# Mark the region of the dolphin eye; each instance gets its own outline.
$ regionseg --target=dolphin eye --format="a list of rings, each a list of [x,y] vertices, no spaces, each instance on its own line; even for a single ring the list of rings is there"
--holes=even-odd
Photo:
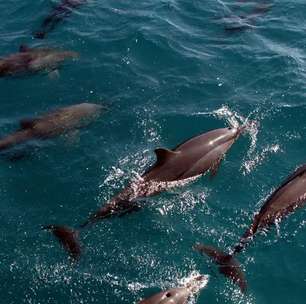
[[[167,292],[166,295],[167,298],[171,297],[173,295],[169,292]]]

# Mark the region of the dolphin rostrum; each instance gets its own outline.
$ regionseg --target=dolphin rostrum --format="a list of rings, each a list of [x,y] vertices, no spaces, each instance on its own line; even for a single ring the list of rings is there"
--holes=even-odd
[[[140,208],[139,204],[136,200],[140,198],[148,197],[177,186],[183,185],[191,181],[209,171],[211,175],[215,175],[222,160],[225,154],[239,136],[245,126],[235,128],[225,128],[217,129],[201,134],[186,141],[172,150],[161,148],[155,150],[157,160],[155,164],[151,167],[137,180],[131,183],[124,189],[96,212],[90,216],[88,220],[79,227],[83,228],[99,220],[115,216],[120,216],[137,210]],[[51,225],[49,230],[53,230]],[[78,243],[78,238],[74,240]],[[61,228],[66,231],[65,227]]]
[[[45,71],[49,72],[57,69],[60,64],[67,59],[74,59],[79,57],[78,53],[71,51],[67,51],[58,49],[50,48],[30,48],[22,44],[18,53],[13,54],[5,58],[0,59],[0,77],[18,75],[28,73],[36,73],[41,71]]]
[[[239,243],[235,246],[230,254],[224,253],[218,249],[205,245],[199,244],[195,245],[195,249],[211,257],[216,263],[220,265],[219,269],[221,273],[228,277],[238,284],[243,292],[246,290],[246,282],[238,261],[233,257],[238,253],[242,251],[250,240],[252,240],[256,233],[259,231],[268,229],[272,225],[280,221],[299,207],[303,207],[306,201],[306,163],[298,168],[270,195],[261,208],[259,212],[255,215],[252,223],[240,239]]]
[[[64,134],[68,132],[85,126],[99,115],[103,107],[100,105],[88,103],[83,103],[57,109],[51,112],[32,119],[24,119],[20,121],[20,129],[0,140],[0,151],[4,151],[17,145],[23,143],[36,139],[37,140],[43,140],[52,138]]]
[[[51,12],[44,20],[41,25],[41,26],[40,30],[34,33],[34,38],[44,39],[47,33],[48,33],[54,29],[58,23],[60,23],[63,19],[67,17],[71,14],[72,10],[80,6],[86,2],[88,1],[86,0],[62,0],[59,4],[55,6]]]
[[[139,302],[138,304],[187,304],[187,301],[193,296],[199,292],[199,290],[206,286],[208,282],[208,276],[199,275],[193,278],[189,283],[184,286],[176,288],[172,288],[168,290],[160,292],[150,297]]]

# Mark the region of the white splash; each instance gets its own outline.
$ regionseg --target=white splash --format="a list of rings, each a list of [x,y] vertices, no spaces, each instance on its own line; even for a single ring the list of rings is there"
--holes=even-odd
[[[136,113],[139,118],[137,121],[140,127],[143,131],[143,135],[147,142],[152,143],[156,143],[160,142],[160,132],[161,128],[157,121],[154,118],[154,113],[155,113],[154,109],[146,108],[145,108],[138,111]]]
[[[198,271],[194,270],[195,271],[192,271],[188,277],[185,277],[179,280],[178,282],[180,286],[184,286],[190,288],[196,293],[201,289],[205,288],[207,285],[209,281],[209,275],[201,275]]]
[[[242,116],[237,113],[230,110],[229,107],[224,105],[220,108],[212,112],[212,113],[220,119],[221,119],[225,118],[228,124],[232,127],[236,128],[238,127],[246,121],[246,119]]]
[[[274,222],[275,222],[275,225],[278,238],[279,237],[281,236],[280,231],[280,225],[281,219],[280,218],[276,218]]]
[[[247,175],[248,174],[255,168],[264,161],[267,156],[273,153],[281,152],[282,151],[279,145],[277,144],[267,145],[260,153],[254,155],[254,150],[247,154],[247,158],[249,158],[242,163],[242,167],[243,175]]]

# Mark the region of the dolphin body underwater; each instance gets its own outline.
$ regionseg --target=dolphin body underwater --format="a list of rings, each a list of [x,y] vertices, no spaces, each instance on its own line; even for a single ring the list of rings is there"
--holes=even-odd
[[[87,2],[87,0],[62,0],[59,4],[55,6],[51,12],[44,20],[41,25],[41,29],[34,33],[34,37],[40,39],[44,39],[48,33],[54,29],[58,23],[59,23],[64,19],[68,17],[72,12],[72,10],[77,8],[83,4]]]
[[[156,158],[156,163],[152,166],[143,174],[139,180],[131,183],[119,193],[93,214],[78,228],[83,228],[100,220],[114,216],[120,216],[138,210],[140,206],[136,199],[152,196],[168,189],[185,184],[204,174],[208,171],[215,175],[222,160],[225,154],[246,127],[244,126],[236,128],[223,128],[217,129],[201,134],[186,141],[172,150],[161,148],[155,150]],[[68,252],[73,261],[79,257],[80,252],[79,239],[79,230],[74,230],[65,226],[49,225],[42,228],[52,232]]]
[[[199,292],[199,290],[203,288],[207,285],[208,281],[208,277],[200,275],[192,279],[192,281],[184,286],[176,288],[172,288],[168,290],[160,292],[148,298],[137,303],[139,304],[187,304],[190,297],[194,295]]]
[[[235,16],[230,17],[232,18],[224,18],[229,20],[233,21],[224,26],[224,28],[226,32],[241,32],[256,27],[256,23],[258,18],[271,10],[272,6],[271,4],[262,3],[260,4],[256,4],[252,11],[249,13],[245,15]]]
[[[235,254],[241,252],[258,231],[267,229],[274,224],[304,205],[306,201],[306,163],[295,170],[268,198],[263,205],[258,213],[254,217],[252,223],[240,239],[239,243],[235,246],[230,254],[226,254],[218,249],[208,245],[197,244],[193,247],[196,250],[211,257],[214,262],[219,265],[219,271],[234,282],[239,285],[242,292],[245,292],[247,285],[244,273],[241,269],[239,262],[234,258]]]
[[[44,140],[59,136],[68,132],[85,126],[98,116],[101,112],[103,108],[101,105],[88,103],[82,103],[66,107],[60,108],[44,115],[31,119],[24,119],[20,121],[20,129],[0,140],[0,151],[6,150],[20,144],[33,140]]]
[[[50,48],[30,48],[24,45],[22,45],[19,50],[19,52],[11,55],[5,58],[0,59],[0,77],[11,76],[23,74],[28,73],[37,73],[41,71],[46,71],[48,72],[56,70],[61,63],[67,59],[74,59],[79,57],[78,53],[71,51],[67,51],[58,49]]]

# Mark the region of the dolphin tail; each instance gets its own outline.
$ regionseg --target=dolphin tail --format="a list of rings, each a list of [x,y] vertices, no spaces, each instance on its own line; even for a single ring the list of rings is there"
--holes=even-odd
[[[67,251],[72,262],[76,262],[79,260],[81,252],[81,248],[79,240],[79,231],[65,226],[49,225],[45,226],[41,226],[43,230],[47,230],[53,233],[53,235],[57,238],[64,248]]]
[[[141,207],[138,201],[120,200],[115,203],[111,203],[107,204],[101,208],[96,212],[89,217],[86,222],[85,222],[78,227],[83,228],[84,228],[88,226],[89,225],[96,223],[97,221],[105,219],[116,216],[120,218],[127,214],[141,210]]]
[[[32,138],[32,135],[30,130],[20,130],[2,139],[0,139],[0,151],[2,151],[13,147],[18,144],[22,143]]]
[[[248,244],[254,237],[256,233],[259,228],[260,214],[256,214],[254,218],[253,222],[251,225],[245,232],[240,239],[239,243],[236,244],[233,249],[232,254],[232,255],[236,255],[236,254],[241,252]]]
[[[247,288],[247,284],[243,270],[242,270],[239,262],[235,259],[233,255],[227,254],[216,248],[212,246],[201,244],[196,244],[193,248],[197,251],[210,257],[219,267],[219,272],[230,279],[236,284],[240,287],[241,292],[245,293]]]

